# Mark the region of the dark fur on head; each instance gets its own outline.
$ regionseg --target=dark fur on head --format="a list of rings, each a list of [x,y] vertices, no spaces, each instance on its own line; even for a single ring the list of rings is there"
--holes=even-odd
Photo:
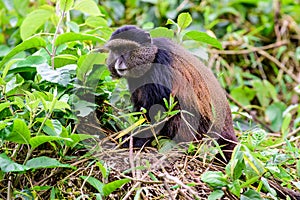
[[[150,111],[155,106],[154,113],[165,109],[163,98],[169,99],[171,94],[178,103],[175,109],[185,110],[193,114],[193,116],[187,114],[181,113],[174,116],[158,129],[159,135],[167,136],[177,141],[190,141],[201,139],[205,133],[216,138],[215,132],[220,135],[217,140],[220,145],[225,145],[222,149],[229,152],[224,152],[227,158],[230,158],[231,152],[236,144],[237,140],[233,128],[231,114],[229,106],[223,91],[213,74],[201,61],[193,56],[183,48],[168,39],[162,38],[151,38],[148,33],[134,26],[125,26],[115,30],[106,46],[110,51],[107,63],[112,75],[116,77],[123,77],[127,78],[130,90],[132,94],[131,98],[136,111],[140,111],[141,107],[147,109],[147,118],[151,121]],[[144,138],[134,138],[134,145],[139,146],[143,145],[151,135],[144,134]]]

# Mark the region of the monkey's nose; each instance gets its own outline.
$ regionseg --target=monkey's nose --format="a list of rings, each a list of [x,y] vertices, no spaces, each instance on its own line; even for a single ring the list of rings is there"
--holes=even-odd
[[[125,63],[122,59],[120,59],[120,58],[116,60],[115,65],[115,69],[119,76],[123,76],[126,75],[126,74],[128,70],[128,69]]]

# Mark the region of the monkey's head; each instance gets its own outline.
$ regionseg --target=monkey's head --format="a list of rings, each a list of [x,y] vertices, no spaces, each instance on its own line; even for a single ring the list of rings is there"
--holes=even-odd
[[[105,47],[109,50],[109,55],[107,60],[107,64],[113,76],[120,77],[139,77],[146,73],[150,69],[155,58],[157,51],[157,47],[153,45],[151,39],[150,34],[144,31],[133,26],[125,26],[116,30],[112,35]]]

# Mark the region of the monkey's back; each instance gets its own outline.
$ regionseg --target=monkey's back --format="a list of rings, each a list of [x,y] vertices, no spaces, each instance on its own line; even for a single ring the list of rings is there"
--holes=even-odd
[[[181,110],[186,110],[195,116],[185,115],[188,120],[181,120],[179,133],[176,135],[179,141],[191,141],[195,138],[196,130],[200,136],[196,138],[201,138],[203,134],[207,134],[213,137],[218,137],[214,134],[227,135],[234,134],[230,109],[224,92],[211,70],[204,65],[201,61],[179,45],[168,39],[162,38],[157,38],[152,41],[158,48],[166,50],[171,53],[171,60],[170,64],[171,70],[172,84],[171,94],[177,98]],[[188,127],[185,123],[188,123],[193,126]],[[235,137],[232,138],[236,141]],[[193,127],[194,130],[190,129]]]

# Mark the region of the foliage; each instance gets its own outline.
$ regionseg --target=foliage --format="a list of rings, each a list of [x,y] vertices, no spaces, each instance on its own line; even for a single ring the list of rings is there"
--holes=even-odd
[[[0,0],[0,186],[0,199],[20,198],[33,199],[95,198],[100,199],[130,195],[137,200],[146,194],[156,194],[149,184],[157,185],[159,189],[170,186],[165,193],[182,191],[191,198],[199,198],[195,192],[198,185],[193,181],[181,181],[182,175],[175,178],[170,176],[164,168],[160,174],[153,170],[158,166],[147,158],[145,163],[115,172],[95,155],[97,150],[106,152],[96,140],[105,138],[118,140],[135,130],[152,128],[180,112],[174,109],[177,102],[165,100],[166,112],[156,115],[154,124],[148,123],[144,117],[146,111],[131,112],[130,95],[124,80],[113,80],[105,64],[106,54],[101,48],[109,38],[114,28],[126,24],[135,24],[149,31],[152,37],[167,37],[175,40],[207,63],[208,67],[212,68],[228,94],[233,112],[234,122],[240,141],[228,165],[222,170],[204,172],[201,176],[201,181],[207,184],[211,191],[207,199],[219,199],[230,194],[241,199],[251,199],[280,198],[279,193],[275,189],[282,186],[290,193],[300,190],[299,134],[300,118],[299,94],[300,52],[299,44],[300,32],[300,4],[293,0],[274,1],[270,0],[194,1],[120,0],[108,1],[86,0],[54,0],[48,1],[10,0]],[[217,148],[191,144],[187,153],[206,163],[217,150]],[[177,146],[165,138],[157,137],[153,144],[158,147],[160,153],[165,153]],[[200,176],[195,176],[198,184]],[[146,173],[141,177],[136,175]],[[133,177],[128,176],[131,171]]]

